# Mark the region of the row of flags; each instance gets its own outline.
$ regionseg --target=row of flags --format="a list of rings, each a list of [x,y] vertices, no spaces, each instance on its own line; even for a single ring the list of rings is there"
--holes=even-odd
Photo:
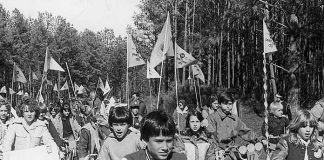
[[[7,93],[6,86],[4,86],[0,89],[0,93],[5,93],[6,94]],[[9,88],[9,92],[8,92],[11,95],[16,93],[12,88]],[[20,92],[20,91],[19,91]],[[20,93],[19,93],[20,94]]]
[[[166,21],[163,27],[161,32],[158,36],[158,38],[155,44],[151,54],[150,61],[147,60],[146,64],[147,64],[147,79],[156,78],[162,78],[159,74],[154,68],[164,61],[166,58],[166,56],[175,56],[175,53],[177,59],[176,64],[176,68],[183,68],[189,66],[191,66],[192,71],[194,76],[200,79],[205,83],[205,79],[203,73],[200,68],[197,64],[198,60],[175,43],[175,47],[176,49],[174,53],[174,46],[172,41],[171,26],[170,22],[169,13],[168,13]],[[127,55],[128,59],[127,62],[128,68],[145,64],[145,62],[140,54],[136,50],[136,46],[132,40],[131,35],[128,35],[127,42]]]
[[[150,61],[151,62],[147,61],[147,79],[154,78],[161,78],[161,77],[154,68],[158,65],[164,60],[165,60],[166,56],[174,56],[174,52],[172,39],[170,19],[168,13],[166,21],[163,27],[161,32],[158,37],[156,44],[155,44],[151,54]],[[190,66],[192,71],[193,75],[198,78],[205,83],[205,78],[201,69],[197,64],[198,60],[194,58],[191,54],[187,53],[186,51],[176,44],[175,43],[175,48],[176,48],[175,52],[177,60],[176,63],[176,68],[182,68]],[[128,35],[127,45],[128,55],[128,67],[132,67],[145,64],[143,59],[140,54],[136,52],[136,47],[132,40],[130,35]],[[269,53],[276,52],[277,49],[271,37],[268,29],[264,20],[263,21],[264,54]]]
[[[99,76],[99,85],[98,83],[99,88],[103,91],[103,95],[107,94],[111,89],[108,83],[108,77],[106,80],[105,85],[103,82],[101,78]]]

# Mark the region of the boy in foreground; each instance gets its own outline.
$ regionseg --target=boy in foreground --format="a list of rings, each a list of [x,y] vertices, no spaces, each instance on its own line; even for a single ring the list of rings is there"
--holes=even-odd
[[[146,116],[144,120],[140,130],[141,134],[141,139],[145,141],[147,145],[145,149],[136,152],[126,156],[121,160],[186,160],[186,156],[183,154],[172,152],[175,133],[176,133],[176,127],[174,122],[172,118],[162,111],[153,111]]]

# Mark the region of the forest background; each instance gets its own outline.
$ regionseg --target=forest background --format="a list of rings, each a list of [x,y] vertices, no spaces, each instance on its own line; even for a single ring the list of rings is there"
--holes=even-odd
[[[188,68],[178,69],[178,86],[180,97],[187,99],[189,103],[196,104],[197,99],[201,99],[201,103],[207,103],[205,99],[212,93],[227,88],[235,88],[242,98],[263,101],[263,43],[262,20],[265,18],[269,30],[278,49],[275,53],[267,54],[268,86],[268,100],[271,101],[275,93],[282,94],[293,109],[308,105],[312,101],[323,97],[324,77],[324,11],[324,2],[319,0],[179,0],[142,0],[139,6],[140,12],[133,15],[136,28],[128,27],[127,32],[131,34],[138,51],[145,60],[149,58],[154,45],[166,19],[168,11],[170,13],[172,33],[177,44],[199,60],[199,64],[205,76],[205,83],[188,80],[189,72]],[[88,29],[78,32],[64,17],[54,16],[50,13],[39,13],[38,18],[27,18],[16,9],[10,13],[0,5],[0,86],[7,86],[7,90],[11,87],[13,66],[14,62],[22,69],[29,83],[19,86],[35,96],[40,86],[44,63],[46,47],[58,63],[65,69],[67,62],[73,82],[86,87],[88,91],[95,90],[99,76],[104,80],[108,78],[109,84],[113,87],[112,96],[121,97],[124,103],[126,99],[126,78],[127,64],[126,37],[116,36],[113,30],[108,28],[96,33]],[[151,94],[156,98],[158,91],[159,79],[146,79],[146,65],[129,68],[129,93],[140,92],[145,97]],[[175,105],[175,91],[174,60],[172,56],[165,60],[162,76],[162,93],[163,107],[168,110],[173,110]],[[57,71],[49,71],[48,78],[53,84],[60,82],[59,86],[69,79],[68,72],[61,72],[59,81]],[[47,84],[46,97],[49,101],[54,101],[57,93],[53,91],[53,86]],[[202,98],[195,98],[195,90],[199,82]],[[34,71],[40,80],[32,80],[32,72]],[[14,82],[14,90],[18,91],[18,82]],[[67,93],[62,92],[63,97],[67,97]],[[158,66],[157,71],[161,71]]]

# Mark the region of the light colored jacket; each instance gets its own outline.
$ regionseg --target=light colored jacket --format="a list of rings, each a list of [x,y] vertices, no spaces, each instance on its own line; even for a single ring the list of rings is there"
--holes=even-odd
[[[184,146],[185,151],[181,151],[180,153],[186,152],[185,153],[186,155],[188,160],[204,160],[206,157],[207,152],[212,143],[214,143],[216,142],[212,139],[207,137],[205,133],[203,132],[201,132],[197,138],[195,135],[191,136],[180,136],[180,140],[181,142]]]
[[[100,152],[99,152],[97,160],[120,160],[125,156],[129,154],[133,153],[145,148],[145,146],[144,142],[140,140],[140,135],[133,132],[129,131],[122,141],[117,140],[113,133],[110,134],[106,139],[102,145]]]
[[[45,123],[39,120],[37,120],[34,122],[29,126],[23,118],[17,118],[19,119],[15,119],[13,123],[9,126],[3,142],[3,152],[5,152],[13,150],[19,150],[31,148],[42,145],[42,144],[57,147],[47,128]]]
[[[53,123],[56,129],[60,136],[60,138],[63,138],[63,126],[61,116],[59,113],[55,118],[54,117]],[[77,139],[79,134],[81,130],[81,126],[79,124],[76,120],[75,118],[69,118],[69,119],[73,133],[75,139]]]

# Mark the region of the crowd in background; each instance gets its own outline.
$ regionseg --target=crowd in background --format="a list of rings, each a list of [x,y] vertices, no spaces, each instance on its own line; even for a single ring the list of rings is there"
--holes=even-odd
[[[219,94],[213,94],[210,98],[210,103],[202,108],[196,107],[188,107],[184,99],[180,99],[172,116],[163,111],[153,111],[147,114],[147,108],[137,92],[133,94],[129,105],[120,103],[112,98],[101,101],[94,92],[90,93],[90,97],[86,99],[72,99],[67,102],[61,99],[56,103],[45,104],[36,102],[33,98],[24,97],[19,105],[13,107],[5,100],[0,101],[0,146],[1,153],[11,151],[27,149],[42,145],[54,147],[58,149],[60,157],[64,159],[71,159],[87,160],[91,159],[108,160],[134,159],[135,160],[150,159],[154,160],[175,159],[201,160],[240,159],[235,149],[222,152],[235,144],[236,138],[239,137],[251,143],[261,142],[269,137],[268,146],[270,150],[271,159],[303,159],[309,160],[322,158],[322,142],[319,133],[321,122],[317,122],[323,114],[322,103],[317,103],[312,110],[299,110],[294,120],[282,100],[280,95],[276,95],[275,101],[270,104],[268,122],[263,124],[261,128],[263,135],[259,136],[240,119],[242,115],[237,97],[229,91],[225,91]],[[17,117],[13,117],[13,111],[17,112]]]

